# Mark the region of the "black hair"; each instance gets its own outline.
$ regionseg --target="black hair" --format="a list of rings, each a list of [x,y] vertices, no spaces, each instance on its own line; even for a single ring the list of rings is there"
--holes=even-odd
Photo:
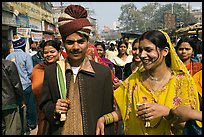
[[[110,43],[111,48],[112,46],[116,46],[112,43]]]
[[[194,52],[194,55],[196,55],[198,51],[198,45],[197,47],[196,42],[194,38],[192,37],[181,37],[177,44],[176,45],[175,50],[176,48],[176,53],[178,49],[183,42],[189,43],[189,44],[192,48]]]
[[[120,40],[117,47],[117,48],[119,52],[120,50],[119,51],[120,46],[120,45],[125,44],[125,45],[128,50],[128,42],[127,42],[124,40]],[[129,55],[127,53],[126,51],[126,55]],[[118,54],[119,57],[120,51]]]
[[[101,46],[104,50],[105,52],[105,44],[102,42],[95,42],[94,46],[97,47],[98,45],[102,45]]]
[[[127,38],[129,40],[130,37],[125,35],[123,38],[123,39]]]
[[[132,48],[135,44],[136,43],[140,42],[139,41],[139,39],[137,38],[133,41],[132,46]]]
[[[40,41],[39,47],[42,48],[43,48],[43,46],[45,42],[45,40],[41,40],[43,41]]]
[[[51,46],[53,47],[58,51],[62,50],[61,49],[61,41],[57,40],[49,40],[45,42],[42,42],[42,47],[44,52],[45,45],[46,46]]]
[[[145,39],[149,40],[151,42],[157,47],[161,50],[162,50],[166,47],[168,47],[170,50],[170,45],[169,45],[165,36],[161,31],[157,30],[150,30],[152,31],[148,31],[142,34],[139,39],[139,42]],[[170,52],[169,52],[166,57],[165,60],[167,66],[170,67],[171,65],[171,61]]]

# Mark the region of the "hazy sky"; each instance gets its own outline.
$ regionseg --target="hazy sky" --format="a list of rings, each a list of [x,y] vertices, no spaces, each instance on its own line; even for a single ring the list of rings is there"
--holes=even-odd
[[[74,4],[78,4],[83,6],[87,8],[89,8],[95,11],[95,13],[93,16],[97,21],[99,29],[100,32],[102,30],[104,26],[109,26],[107,27],[113,28],[113,22],[117,21],[118,17],[120,16],[121,12],[120,8],[121,6],[122,5],[130,3],[131,2],[63,2],[64,7],[65,5]],[[180,3],[190,3],[191,6],[194,7],[198,8],[202,8],[202,2],[177,2]],[[139,10],[149,2],[133,2],[135,5]],[[60,2],[51,2],[55,5],[60,5]],[[171,2],[169,2],[159,2],[162,4],[167,4]],[[176,3],[175,1],[174,3]]]

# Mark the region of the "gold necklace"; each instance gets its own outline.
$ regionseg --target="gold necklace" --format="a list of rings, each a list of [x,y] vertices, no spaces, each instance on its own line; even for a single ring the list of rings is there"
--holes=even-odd
[[[153,91],[154,93],[159,90],[164,86],[164,82],[165,83],[172,77],[170,76],[169,78],[167,74],[164,78],[163,76],[158,77],[154,77],[148,72],[149,77],[150,79],[149,78],[150,82],[149,80],[150,87],[150,91]],[[171,74],[173,73],[171,72],[170,72]]]
[[[153,77],[149,72],[148,70],[148,72],[149,78],[153,81],[161,81],[163,77]]]

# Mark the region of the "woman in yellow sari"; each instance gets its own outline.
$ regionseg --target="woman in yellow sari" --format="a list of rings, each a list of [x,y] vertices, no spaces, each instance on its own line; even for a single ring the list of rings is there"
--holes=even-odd
[[[183,133],[177,128],[172,129],[172,123],[177,124],[179,121],[178,117],[173,115],[172,111],[179,106],[187,106],[192,109],[199,110],[199,103],[197,91],[196,86],[193,80],[185,66],[179,58],[176,53],[171,43],[169,36],[165,32],[156,30],[152,30],[144,33],[139,39],[140,45],[139,47],[141,60],[145,69],[144,71],[138,71],[134,73],[124,81],[122,83],[114,92],[114,96],[118,106],[119,110],[103,116],[98,121],[96,130],[96,134],[103,134],[103,123],[108,124],[119,120],[122,118],[124,125],[124,134],[129,135],[162,135],[179,134]]]

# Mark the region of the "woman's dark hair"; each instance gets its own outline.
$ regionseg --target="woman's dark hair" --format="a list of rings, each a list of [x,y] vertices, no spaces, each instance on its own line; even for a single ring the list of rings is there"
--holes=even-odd
[[[96,41],[94,45],[96,48],[98,45],[102,45],[101,46],[105,52],[105,44],[102,42],[100,42]]]
[[[198,47],[197,47],[195,39],[192,37],[181,37],[177,44],[176,45],[175,50],[176,48],[176,53],[178,49],[183,42],[189,43],[189,45],[193,48],[194,54],[195,55],[196,55],[198,51]]]
[[[124,40],[120,40],[118,43],[118,44],[117,48],[119,52],[118,55],[119,57],[120,52],[119,47],[120,49],[120,45],[125,44],[126,48],[128,48],[128,43]],[[128,56],[127,52],[126,53]]]
[[[53,47],[58,51],[62,50],[61,49],[61,41],[57,40],[49,40],[45,42],[42,42],[42,47],[44,52],[45,45],[46,46],[51,46]]]
[[[43,49],[43,46],[45,42],[45,40],[41,40],[43,41],[40,41],[39,47]]]
[[[139,39],[137,38],[133,41],[132,46],[132,48],[135,44],[135,43],[139,42]]]
[[[139,44],[142,40],[146,39],[153,43],[157,47],[161,50],[162,50],[166,47],[168,47],[170,50],[170,47],[165,36],[161,31],[155,30],[150,30],[152,31],[148,31],[142,34],[139,39]],[[170,52],[169,52],[165,59],[167,66],[170,67],[171,65],[171,61]]]
[[[130,37],[126,35],[124,37],[123,35],[123,40],[126,38],[129,40]]]

